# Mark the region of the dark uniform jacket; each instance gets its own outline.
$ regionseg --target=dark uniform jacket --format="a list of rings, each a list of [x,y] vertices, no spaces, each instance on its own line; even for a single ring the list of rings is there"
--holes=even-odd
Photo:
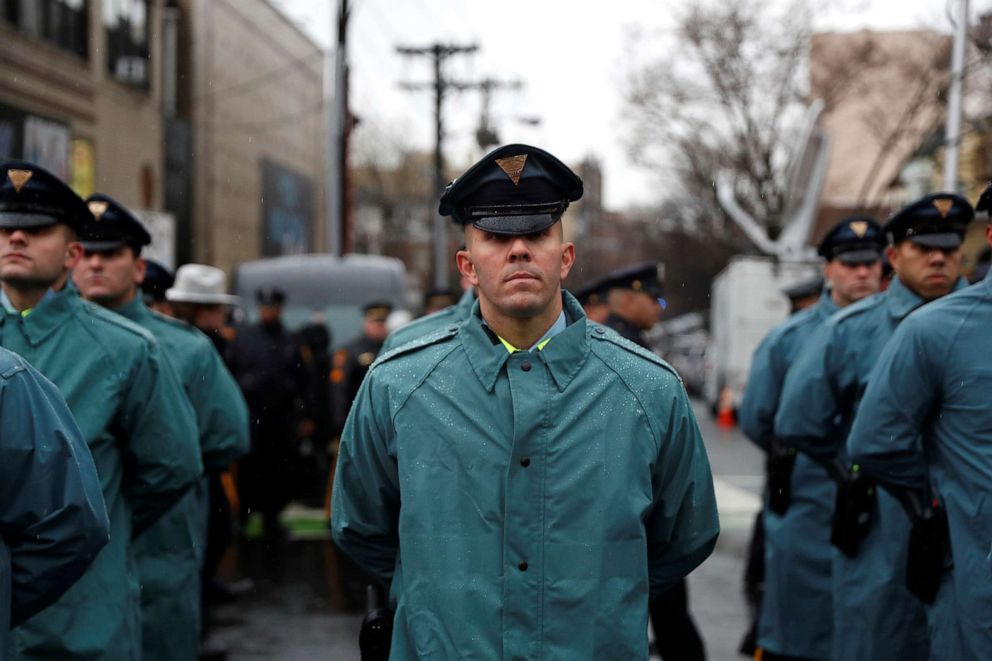
[[[607,326],[611,328],[626,339],[635,343],[642,347],[651,350],[641,329],[615,313],[611,312],[604,323]]]

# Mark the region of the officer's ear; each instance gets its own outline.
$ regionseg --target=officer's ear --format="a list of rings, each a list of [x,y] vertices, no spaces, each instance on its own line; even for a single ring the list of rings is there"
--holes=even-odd
[[[146,276],[147,264],[146,260],[141,257],[136,257],[134,265],[134,284],[140,286],[143,282]]]
[[[565,242],[562,246],[562,255],[560,273],[560,279],[564,280],[567,276],[575,262],[575,247],[573,242]]]
[[[456,263],[459,271],[463,278],[467,280],[473,287],[478,287],[479,283],[478,275],[471,257],[471,253],[466,249],[461,249],[456,254]]]
[[[992,216],[990,216],[990,221],[986,229],[986,235],[988,244],[992,247]]]
[[[76,267],[83,256],[84,252],[82,245],[79,241],[75,232],[67,226],[61,224],[66,242],[65,256],[63,265],[65,269],[70,270]]]

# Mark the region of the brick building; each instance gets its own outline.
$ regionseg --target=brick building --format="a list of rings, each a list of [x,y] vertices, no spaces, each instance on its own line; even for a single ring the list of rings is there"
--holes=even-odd
[[[166,223],[175,262],[202,261],[230,270],[239,262],[268,255],[317,251],[324,245],[323,154],[323,51],[266,0],[0,0],[0,158],[24,158],[43,165],[68,181],[80,195],[104,191],[134,209],[169,213],[145,217]]]

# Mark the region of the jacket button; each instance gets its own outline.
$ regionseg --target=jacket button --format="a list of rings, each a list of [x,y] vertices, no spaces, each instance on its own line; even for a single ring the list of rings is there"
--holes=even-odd
[[[528,567],[528,563],[525,561],[518,563],[518,569],[521,571],[527,571]]]
[[[530,459],[525,457],[520,460],[520,465],[525,468],[529,466],[531,462],[530,463]]]
[[[531,363],[528,361],[524,361],[521,365],[521,369],[525,372],[529,372],[531,369]]]

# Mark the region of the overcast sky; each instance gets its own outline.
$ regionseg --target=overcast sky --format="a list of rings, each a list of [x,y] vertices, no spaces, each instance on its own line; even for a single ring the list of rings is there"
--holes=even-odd
[[[358,130],[398,133],[410,147],[433,148],[433,93],[402,91],[398,82],[431,82],[433,73],[428,58],[405,58],[396,53],[396,45],[425,46],[436,42],[479,45],[477,54],[450,58],[447,77],[459,80],[478,80],[486,77],[524,81],[524,90],[497,92],[491,105],[502,143],[524,142],[543,147],[570,164],[592,155],[603,162],[606,206],[617,209],[656,201],[657,182],[629,162],[623,144],[623,87],[635,34],[648,43],[669,33],[673,24],[670,8],[683,5],[675,0],[616,0],[612,1],[536,0],[527,3],[511,0],[351,0],[350,48],[352,109],[363,121]],[[818,29],[833,30],[930,28],[950,32],[946,0],[833,0],[833,9],[818,17]],[[468,165],[482,155],[473,138],[480,117],[481,99],[479,92],[452,93],[445,105],[448,162]],[[330,14],[340,0],[271,0],[322,45],[330,44]],[[526,125],[517,118],[537,116],[543,121],[536,127]],[[989,6],[992,0],[971,0],[976,11]]]

